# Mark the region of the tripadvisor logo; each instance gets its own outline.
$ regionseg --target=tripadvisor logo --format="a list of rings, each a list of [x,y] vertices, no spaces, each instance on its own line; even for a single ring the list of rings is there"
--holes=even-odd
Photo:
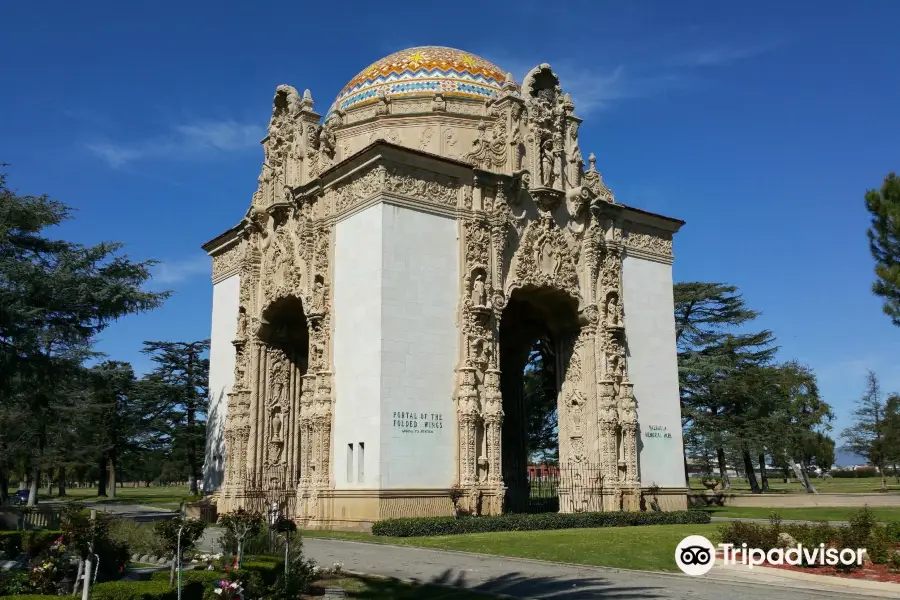
[[[750,568],[767,564],[778,565],[859,566],[863,564],[866,549],[834,548],[826,548],[823,543],[816,547],[806,547],[801,544],[787,548],[774,548],[767,551],[759,548],[749,548],[746,543],[737,548],[734,544],[719,544],[718,549],[723,565],[744,565]],[[702,535],[687,536],[677,546],[675,552],[675,562],[686,575],[699,576],[708,573],[715,563],[718,548]]]
[[[677,546],[675,552],[675,561],[679,568],[686,574],[692,576],[699,576],[708,573],[714,565],[716,552],[715,546],[704,536],[695,535],[684,538]]]

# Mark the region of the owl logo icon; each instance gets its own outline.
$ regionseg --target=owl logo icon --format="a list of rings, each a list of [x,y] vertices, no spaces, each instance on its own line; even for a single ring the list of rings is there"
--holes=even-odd
[[[695,535],[684,538],[677,546],[675,552],[675,562],[684,573],[690,576],[699,576],[708,573],[714,565],[716,553],[715,546],[704,536]]]

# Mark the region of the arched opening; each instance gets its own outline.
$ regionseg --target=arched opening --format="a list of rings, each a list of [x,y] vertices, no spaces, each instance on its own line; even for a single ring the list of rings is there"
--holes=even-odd
[[[259,400],[258,429],[258,452],[261,456],[257,463],[263,470],[256,482],[266,493],[266,502],[282,504],[290,497],[298,482],[305,476],[304,467],[309,464],[304,458],[308,445],[309,433],[301,415],[304,391],[310,387],[306,381],[310,355],[309,332],[306,314],[301,299],[293,297],[276,300],[263,311],[259,336],[262,345],[258,385]],[[272,496],[283,492],[284,498]]]
[[[510,512],[524,512],[537,509],[530,500],[529,465],[541,455],[552,460],[554,454],[558,456],[558,431],[556,426],[560,389],[565,378],[579,326],[576,300],[564,292],[548,288],[523,288],[514,290],[501,316],[500,329],[500,367],[504,417],[502,433],[502,453],[503,479],[507,489],[505,509]],[[551,506],[544,506],[544,510],[559,510]]]
[[[262,324],[259,334],[261,341],[273,348],[279,349],[288,354],[293,363],[299,367],[305,375],[308,366],[309,352],[309,330],[305,311],[301,299],[294,297],[288,297],[277,300],[268,306],[262,316]]]

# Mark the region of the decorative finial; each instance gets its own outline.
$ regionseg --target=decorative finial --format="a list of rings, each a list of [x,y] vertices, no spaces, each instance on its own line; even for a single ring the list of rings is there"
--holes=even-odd
[[[511,96],[515,95],[518,91],[518,85],[515,80],[511,72],[507,72],[504,80],[501,86],[501,97]]]
[[[592,151],[589,155],[589,161],[590,167],[589,171],[596,172],[596,157],[595,155]]]
[[[301,109],[312,109],[314,105],[313,99],[311,93],[309,89],[305,89],[302,96],[301,105]]]

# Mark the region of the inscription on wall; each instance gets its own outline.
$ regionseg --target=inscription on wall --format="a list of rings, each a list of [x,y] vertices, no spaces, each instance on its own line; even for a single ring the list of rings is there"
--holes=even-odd
[[[393,414],[393,427],[402,433],[407,434],[433,434],[435,431],[443,428],[443,413],[413,412],[394,412]]]
[[[667,431],[667,427],[662,425],[649,425],[648,430],[644,434],[645,437],[650,438],[656,438],[671,439],[673,438],[672,434]]]

